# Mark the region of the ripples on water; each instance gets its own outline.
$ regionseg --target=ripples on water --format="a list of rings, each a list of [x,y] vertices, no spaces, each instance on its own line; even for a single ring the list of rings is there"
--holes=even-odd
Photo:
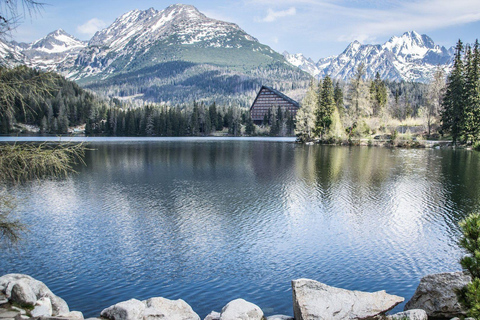
[[[458,270],[461,253],[456,244],[458,221],[468,213],[479,209],[480,163],[478,153],[447,150],[394,150],[381,148],[305,146],[280,141],[176,140],[105,143],[92,144],[95,150],[87,152],[86,167],[78,166],[79,174],[61,182],[41,181],[19,188],[15,192],[19,199],[19,216],[30,226],[24,245],[1,254],[0,273],[27,273],[43,281],[57,294],[65,299],[73,310],[82,310],[86,316],[97,316],[103,308],[130,298],[144,299],[154,296],[185,299],[202,318],[213,309],[219,311],[228,301],[240,297],[255,303],[268,313],[293,314],[290,280],[305,277],[343,288],[370,291],[383,290],[409,299],[422,276],[429,273]]]

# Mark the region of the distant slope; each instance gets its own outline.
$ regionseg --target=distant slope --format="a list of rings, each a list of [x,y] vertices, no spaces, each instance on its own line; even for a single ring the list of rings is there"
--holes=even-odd
[[[395,36],[382,45],[363,45],[356,41],[352,42],[339,56],[322,59],[317,63],[312,64],[312,60],[299,55],[290,55],[287,51],[284,55],[288,61],[314,76],[323,77],[327,75],[337,79],[347,80],[352,78],[360,64],[364,64],[366,69],[366,76],[373,79],[377,71],[383,79],[398,81],[404,80],[409,81],[428,82],[439,65],[450,71],[454,50],[436,45],[431,38],[426,35],[420,35],[414,31],[404,33],[400,38]]]

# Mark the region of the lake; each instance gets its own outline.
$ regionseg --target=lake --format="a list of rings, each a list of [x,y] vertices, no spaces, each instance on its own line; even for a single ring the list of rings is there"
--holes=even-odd
[[[26,273],[44,282],[53,292],[66,300],[72,310],[82,311],[86,317],[97,316],[103,308],[131,298],[146,299],[155,296],[185,300],[202,318],[212,310],[220,311],[227,302],[240,297],[259,305],[266,314],[293,314],[290,280],[300,278],[309,278],[337,287],[366,291],[382,290],[410,299],[422,276],[432,273],[461,270],[458,261],[463,254],[457,244],[459,233],[458,222],[470,212],[480,211],[480,153],[462,150],[442,149],[395,149],[367,147],[306,146],[293,143],[291,139],[180,138],[150,139],[101,139],[92,139],[83,165],[75,166],[78,173],[62,181],[36,181],[12,190],[18,200],[17,214],[29,227],[23,242],[17,248],[2,251],[0,273]],[[403,303],[394,310],[403,309]]]

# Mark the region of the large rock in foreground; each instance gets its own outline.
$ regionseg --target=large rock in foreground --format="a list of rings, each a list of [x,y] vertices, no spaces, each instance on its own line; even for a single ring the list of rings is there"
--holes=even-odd
[[[264,315],[262,310],[258,306],[243,299],[237,299],[230,302],[226,305],[223,308],[220,316],[220,320],[262,320]]]
[[[332,287],[316,281],[307,279],[292,280],[294,315],[295,320],[313,320],[360,319],[367,319],[383,313],[391,309],[405,300],[398,296],[388,294],[384,291],[370,293],[358,291],[353,291]]]
[[[440,318],[447,318],[449,319],[458,316],[462,316],[466,315],[466,310],[463,309],[459,302],[456,294],[457,290],[461,289],[471,281],[471,277],[467,273],[461,272],[452,272],[450,273],[444,273],[428,275],[422,278],[411,300],[406,303],[404,310],[417,309],[422,309],[426,311],[429,317]]]
[[[113,320],[200,320],[199,317],[185,301],[181,300],[171,300],[159,297],[157,297],[142,301],[132,299],[118,303],[105,309],[101,313],[102,317]]]
[[[34,306],[40,298],[47,298],[51,301],[52,315],[55,316],[68,314],[70,310],[66,302],[61,298],[52,293],[52,292],[44,283],[33,278],[27,275],[19,274],[8,274],[0,277],[0,291],[6,296],[9,301],[22,305]]]

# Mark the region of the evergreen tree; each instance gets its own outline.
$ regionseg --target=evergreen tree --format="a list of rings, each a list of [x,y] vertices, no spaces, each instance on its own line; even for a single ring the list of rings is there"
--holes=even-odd
[[[344,105],[343,91],[339,81],[337,81],[335,85],[334,91],[334,95],[335,103],[339,112],[343,115]]]
[[[478,319],[480,318],[480,214],[471,214],[459,224],[462,231],[462,236],[459,243],[466,251],[467,255],[460,260],[460,262],[464,270],[470,274],[472,278],[472,282],[469,284],[459,292],[459,299],[468,309],[468,316]]]
[[[214,104],[213,102],[209,107],[209,115],[211,123],[212,129],[217,130],[218,126],[219,126],[218,121],[216,105],[215,101]]]
[[[329,132],[330,127],[332,123],[332,115],[336,107],[334,96],[334,92],[332,80],[329,76],[326,76],[323,81],[321,93],[319,99],[319,103],[316,111],[315,134],[323,139],[323,136]]]
[[[374,116],[379,115],[385,107],[387,103],[388,94],[387,92],[387,88],[385,84],[381,79],[379,74],[377,71],[375,78],[371,83],[370,88],[370,98],[372,102],[372,112]]]
[[[255,134],[255,126],[253,121],[249,113],[246,121],[245,133],[250,136],[256,135]]]
[[[480,67],[479,44],[477,39],[472,52],[468,47],[466,63],[465,86],[465,102],[463,114],[462,129],[465,136],[465,140],[469,141],[473,144],[479,138],[480,122],[479,123],[480,117]]]
[[[458,138],[462,131],[462,124],[464,109],[465,93],[464,66],[462,61],[463,43],[459,40],[456,47],[453,68],[449,76],[448,76],[445,96],[443,100],[442,125],[442,129],[448,132],[452,135],[453,142],[456,143]]]

